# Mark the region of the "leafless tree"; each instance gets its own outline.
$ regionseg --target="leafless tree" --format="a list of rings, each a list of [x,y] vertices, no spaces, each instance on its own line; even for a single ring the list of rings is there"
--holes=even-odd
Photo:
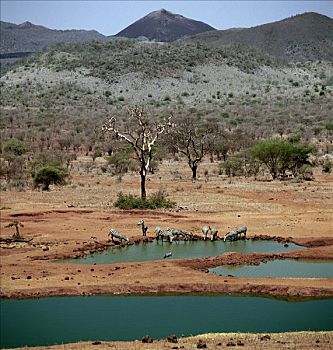
[[[130,144],[135,154],[135,157],[140,165],[140,171],[139,171],[141,182],[140,181],[141,189],[141,198],[146,199],[146,179],[153,156],[153,148],[159,136],[173,126],[174,126],[171,122],[171,116],[166,120],[161,123],[153,122],[150,121],[145,114],[143,107],[136,106],[128,109],[131,123],[129,123],[123,126],[121,132],[118,128],[116,119],[112,117],[103,125],[102,130],[105,132],[114,134],[119,138]]]
[[[207,151],[207,139],[209,135],[209,130],[206,128],[199,122],[190,117],[182,118],[182,120],[173,131],[173,141],[179,152],[185,155],[187,159],[188,164],[191,169],[192,173],[192,180],[195,181],[197,177],[197,172],[198,164],[201,162]]]

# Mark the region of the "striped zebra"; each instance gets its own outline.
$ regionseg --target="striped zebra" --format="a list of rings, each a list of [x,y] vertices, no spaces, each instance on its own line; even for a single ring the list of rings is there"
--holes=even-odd
[[[238,233],[236,230],[231,230],[233,231],[230,231],[225,235],[223,239],[224,241],[225,243],[227,239],[232,240],[237,240],[239,234]]]
[[[245,238],[246,240],[247,228],[246,226],[242,226],[236,229],[237,234],[238,233],[240,239],[243,233],[243,238]]]
[[[112,236],[111,237],[112,242],[114,242],[114,238],[116,238],[119,242],[120,240],[120,242],[124,240],[126,242],[130,241],[128,239],[128,238],[123,235],[115,230],[114,229],[110,229],[109,234],[108,232],[108,236]]]
[[[208,226],[203,226],[202,229],[203,239],[206,240],[207,240],[209,231],[210,230],[209,226],[207,227]]]
[[[146,234],[148,230],[148,226],[145,224],[143,219],[141,219],[138,223],[138,225],[141,225],[142,232],[143,236],[146,236]]]
[[[164,238],[170,242],[171,244],[172,242],[174,237],[173,236],[171,229],[167,228],[167,229],[163,231],[160,227],[156,227],[154,233],[155,231],[156,239],[157,240],[159,240],[161,237],[162,243],[164,240]]]
[[[210,239],[211,241],[215,241],[217,239],[218,229],[209,226],[210,232],[211,232]]]

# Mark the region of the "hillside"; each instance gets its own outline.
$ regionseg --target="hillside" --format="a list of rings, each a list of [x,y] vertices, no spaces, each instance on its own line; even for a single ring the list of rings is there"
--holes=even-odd
[[[172,42],[184,37],[185,37],[199,33],[215,30],[214,28],[205,23],[184,17],[178,14],[174,14],[164,9],[152,12],[135,22],[116,34],[116,36],[121,37],[133,38],[146,37],[149,41],[166,42]]]
[[[292,17],[280,21],[266,24],[250,28],[223,30],[198,34],[187,40],[195,42],[204,43],[211,46],[218,47],[232,43],[241,43],[262,50],[271,55],[284,59],[295,61],[318,60],[333,60],[333,19],[326,16],[315,13],[306,13]]]
[[[254,139],[274,135],[287,134],[307,142],[316,139],[318,143],[330,137],[333,85],[332,62],[308,62],[288,65],[244,45],[232,45],[221,48],[207,47],[201,44],[180,42],[163,44],[139,42],[132,40],[114,40],[104,43],[93,43],[61,45],[43,50],[8,68],[1,77],[1,135],[4,140],[14,133],[18,137],[29,140],[42,132],[45,144],[52,144],[67,137],[69,141],[94,147],[101,142],[95,132],[108,115],[114,114],[125,120],[128,105],[142,105],[157,118],[172,112],[176,116],[186,116],[203,119],[233,134],[239,144],[243,142],[242,137]]]
[[[60,43],[75,43],[90,42],[95,40],[100,41],[106,40],[105,36],[93,30],[89,31],[83,30],[53,30],[43,26],[33,24],[28,21],[18,25],[1,21],[0,26],[1,35],[0,38],[0,54],[20,52],[35,52],[43,48],[51,46]]]

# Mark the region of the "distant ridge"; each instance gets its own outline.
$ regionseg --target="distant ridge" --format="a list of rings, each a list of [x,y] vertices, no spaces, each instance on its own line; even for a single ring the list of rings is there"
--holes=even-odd
[[[75,43],[90,42],[96,40],[101,41],[106,39],[106,37],[94,30],[87,31],[85,30],[53,30],[43,26],[33,24],[30,22],[25,22],[19,25],[1,21],[0,26],[1,35],[0,38],[0,54],[21,52],[35,52],[43,48],[51,46],[60,43]]]
[[[333,61],[333,19],[317,13],[310,12],[287,18],[283,20],[254,27],[237,30],[233,29],[203,33],[194,36],[189,39],[190,40],[216,47],[228,44],[241,43],[262,50],[271,55],[281,58],[294,61],[315,60],[321,59]]]
[[[116,34],[116,36],[121,37],[133,38],[146,37],[148,40],[162,42],[172,42],[185,37],[204,32],[215,30],[214,28],[203,22],[190,19],[178,14],[174,14],[164,9],[152,12],[135,22]]]

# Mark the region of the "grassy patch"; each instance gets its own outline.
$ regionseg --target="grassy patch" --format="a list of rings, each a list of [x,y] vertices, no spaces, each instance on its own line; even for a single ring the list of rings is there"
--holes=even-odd
[[[123,209],[144,209],[173,208],[176,206],[176,203],[167,199],[165,194],[162,190],[152,194],[148,197],[146,199],[142,199],[141,197],[129,194],[128,196],[122,193],[123,192],[118,193],[118,197],[113,206]]]
[[[6,206],[2,206],[1,205],[0,210],[7,210],[12,208]]]

